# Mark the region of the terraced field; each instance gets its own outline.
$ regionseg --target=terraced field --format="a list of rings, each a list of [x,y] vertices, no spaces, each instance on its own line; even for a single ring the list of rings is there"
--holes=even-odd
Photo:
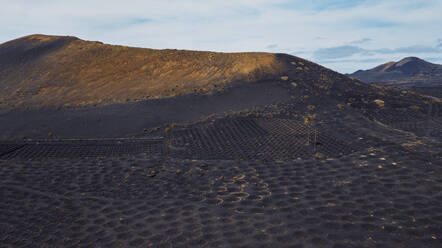
[[[419,155],[396,145],[389,145],[375,149],[367,149],[336,159],[269,162],[175,159],[142,155],[114,158],[52,159],[43,163],[38,160],[0,161],[0,242],[7,247],[244,247],[440,247],[441,231],[440,227],[442,198],[441,193],[440,164],[422,161]]]
[[[143,139],[133,140],[124,139],[120,140],[73,140],[51,141],[36,141],[13,144],[6,144],[2,145],[4,151],[0,157],[2,159],[37,159],[60,158],[72,158],[95,157],[115,157],[134,154],[141,154],[145,153],[150,155],[161,154],[163,147],[161,139]]]
[[[265,160],[286,159],[306,159],[311,158],[316,154],[322,154],[319,156],[340,156],[356,151],[349,145],[351,144],[329,134],[324,130],[320,130],[302,123],[298,120],[282,119],[268,119],[240,118],[240,119],[216,121],[212,124],[178,130],[173,131],[169,139],[171,153],[184,158],[215,159],[261,159]]]
[[[426,114],[408,108],[394,109],[394,111],[389,111],[377,110],[368,112],[367,115],[370,119],[379,121],[385,124],[394,128],[412,132],[419,136],[423,136],[432,137],[438,139],[442,139],[442,113],[440,109],[442,105],[441,103],[430,104]]]
[[[12,152],[22,147],[23,145],[19,143],[11,142],[3,142],[5,143],[0,143],[0,157],[7,154],[8,153]]]
[[[0,147],[0,244],[7,247],[272,247],[440,247],[442,236],[441,156],[442,152],[440,142],[436,139],[417,136],[368,119],[362,115],[376,111],[350,115],[333,106],[320,116],[314,123],[304,122],[302,118],[282,118],[297,115],[289,109],[275,109],[281,116],[256,115],[216,118],[192,124],[175,126],[157,138],[89,140],[46,140],[3,143]],[[414,115],[402,116],[399,111],[397,117],[414,119]],[[438,114],[431,117],[438,121]]]

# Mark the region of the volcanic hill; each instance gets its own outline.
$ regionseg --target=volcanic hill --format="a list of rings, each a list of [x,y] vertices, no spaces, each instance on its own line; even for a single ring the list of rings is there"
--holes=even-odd
[[[226,53],[174,50],[159,50],[118,46],[82,40],[75,37],[32,35],[0,44],[0,139],[7,139],[56,137],[60,138],[135,137],[151,134],[155,130],[162,130],[173,123],[192,123],[208,117],[218,118],[242,112],[249,114],[266,112],[270,109],[277,114],[292,118],[304,118],[311,115],[318,116],[334,109],[362,111],[364,116],[371,118],[375,115],[378,120],[387,118],[385,111],[403,109],[410,111],[413,107],[420,121],[429,119],[428,114],[437,114],[437,108],[431,105],[439,99],[431,99],[405,92],[365,84],[298,57],[285,54],[257,53]],[[398,63],[376,69],[376,71],[395,74],[398,69],[405,75],[417,64],[429,73],[434,70],[421,60],[407,59]],[[380,102],[383,108],[379,110]]]
[[[416,57],[408,57],[396,62],[389,62],[368,70],[359,70],[350,75],[350,76],[361,80],[367,83],[374,83],[380,85],[385,85],[416,90],[423,93],[441,93],[434,96],[442,97],[442,65],[434,64],[418,58]]]
[[[0,246],[11,247],[377,247],[440,247],[442,212],[441,177],[442,99],[403,89],[367,84],[292,55],[263,53],[226,53],[132,48],[85,41],[72,37],[33,35],[0,44]]]
[[[292,98],[302,96],[303,92],[311,90],[315,95],[322,91],[337,97],[340,91],[352,85],[356,88],[370,88],[369,87],[306,60],[285,54],[255,53],[225,53],[172,50],[158,50],[108,45],[97,42],[84,41],[74,37],[31,35],[8,42],[0,45],[0,113],[4,114],[2,120],[2,138],[24,136],[28,137],[45,136],[49,132],[56,133],[62,137],[121,136],[133,135],[146,128],[173,122],[194,121],[202,116],[240,110],[277,103],[290,102]],[[296,91],[290,93],[290,89],[296,87]]]
[[[262,78],[268,75],[274,75],[283,72],[285,64],[278,60],[274,54],[264,53],[223,53],[171,50],[157,50],[107,45],[100,42],[92,42],[84,41],[74,37],[67,37],[36,35],[32,35],[15,40],[0,45],[0,76],[1,98],[3,102],[18,107],[64,106],[69,105],[81,106],[177,96],[188,93],[199,92],[208,92],[222,88],[232,82],[241,80],[247,82]]]

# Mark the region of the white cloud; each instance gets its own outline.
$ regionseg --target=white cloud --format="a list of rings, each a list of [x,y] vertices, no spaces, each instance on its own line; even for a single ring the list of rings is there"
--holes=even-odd
[[[397,56],[410,56],[415,54],[401,53],[390,54],[376,53],[354,53],[345,61],[331,63],[328,59],[315,57],[315,52],[341,46],[362,46],[366,50],[376,50],[384,48],[390,50],[406,47],[434,47],[442,32],[442,0],[410,0],[358,1],[350,5],[342,0],[332,2],[317,0],[310,4],[306,1],[270,0],[189,0],[148,1],[136,0],[129,1],[41,0],[28,1],[20,0],[0,0],[0,42],[35,33],[70,35],[89,40],[98,40],[108,43],[142,47],[226,51],[265,51],[291,53],[296,50],[300,56],[323,64],[341,72],[349,72],[362,68],[372,67],[380,60],[390,61]],[[427,57],[441,57],[437,51],[428,51]]]

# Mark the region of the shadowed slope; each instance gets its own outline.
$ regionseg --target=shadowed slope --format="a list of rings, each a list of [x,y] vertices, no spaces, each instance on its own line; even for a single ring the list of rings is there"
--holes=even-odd
[[[0,102],[15,107],[44,106],[85,105],[110,103],[152,98],[169,97],[194,92],[210,92],[232,82],[240,80],[248,82],[263,78],[266,74],[276,74],[284,69],[284,65],[279,62],[274,54],[264,53],[224,53],[172,50],[158,50],[108,45],[98,42],[84,41],[74,37],[67,37],[36,35],[32,35],[5,43],[0,45]]]

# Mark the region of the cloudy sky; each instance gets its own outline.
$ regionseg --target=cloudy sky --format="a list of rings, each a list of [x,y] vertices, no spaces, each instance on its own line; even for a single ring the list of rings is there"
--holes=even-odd
[[[87,40],[97,40],[112,44],[154,48],[169,48],[233,52],[240,51],[262,51],[288,53],[314,61],[337,71],[345,73],[352,72],[358,69],[367,69],[388,61],[394,61],[409,56],[417,56],[432,62],[442,64],[442,0],[261,0],[128,0],[124,1],[108,0],[63,0],[0,0],[0,43],[30,34],[38,33],[60,35],[72,35]]]

